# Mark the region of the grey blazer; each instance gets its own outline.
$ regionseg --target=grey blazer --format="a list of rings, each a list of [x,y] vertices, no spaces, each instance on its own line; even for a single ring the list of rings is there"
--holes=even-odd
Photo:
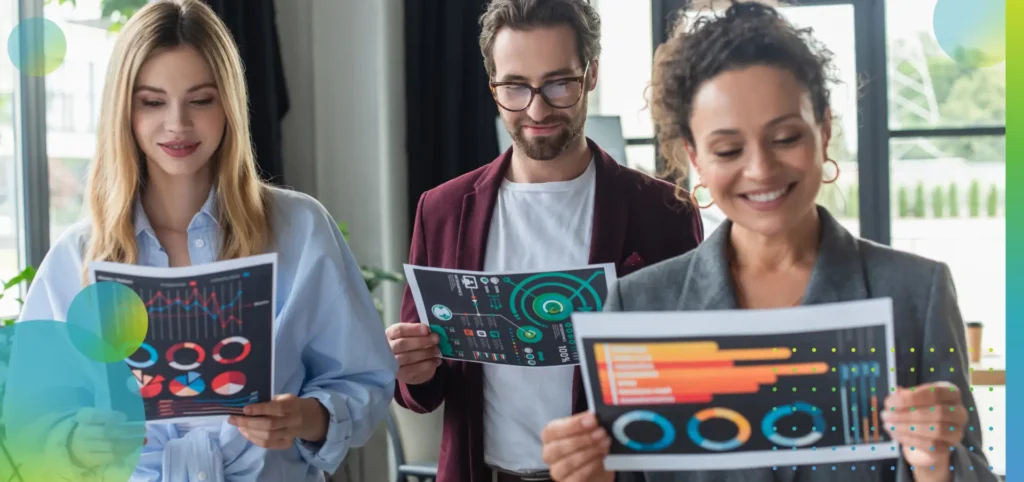
[[[897,384],[908,387],[943,379],[956,384],[962,392],[964,405],[969,409],[969,429],[952,457],[955,481],[996,481],[982,450],[982,428],[968,382],[968,363],[963,323],[950,273],[945,264],[895,250],[851,235],[824,208],[818,207],[821,224],[821,238],[819,252],[803,301],[804,305],[887,297],[892,298],[897,353],[901,354],[897,371]],[[619,280],[609,292],[608,311],[683,311],[737,309],[727,252],[731,222],[727,221],[693,251],[640,270]],[[824,465],[719,471],[656,473],[622,473],[616,478],[621,481],[667,482],[761,482],[914,480],[912,472],[901,458],[867,462]]]

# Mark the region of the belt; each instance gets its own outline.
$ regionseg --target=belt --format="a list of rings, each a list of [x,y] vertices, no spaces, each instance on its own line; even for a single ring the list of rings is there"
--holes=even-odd
[[[541,472],[525,474],[509,472],[496,468],[492,468],[492,482],[553,482],[548,472]]]

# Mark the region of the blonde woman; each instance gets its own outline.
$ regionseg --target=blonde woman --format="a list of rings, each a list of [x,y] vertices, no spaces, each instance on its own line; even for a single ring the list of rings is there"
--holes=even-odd
[[[147,424],[146,443],[132,480],[215,481],[219,480],[316,481],[337,468],[350,447],[364,443],[386,412],[394,390],[395,363],[357,264],[332,218],[318,202],[308,196],[268,186],[258,179],[250,139],[245,81],[237,49],[227,29],[206,5],[197,0],[177,0],[149,3],[129,20],[119,35],[107,74],[96,154],[88,179],[89,219],[68,230],[48,253],[28,294],[21,319],[64,319],[73,297],[81,290],[88,261],[102,260],[151,266],[186,266],[270,252],[278,252],[276,359],[276,393],[284,393],[268,403],[250,406],[245,417],[232,417],[228,422],[203,425]],[[87,428],[68,422],[68,455],[83,471],[108,463],[111,457],[89,443]]]

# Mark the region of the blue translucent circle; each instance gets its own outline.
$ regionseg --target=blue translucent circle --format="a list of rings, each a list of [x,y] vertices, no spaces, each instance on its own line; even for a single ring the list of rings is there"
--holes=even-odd
[[[9,370],[0,375],[0,384],[4,385],[6,393],[0,419],[6,430],[5,444],[25,481],[59,480],[56,474],[68,471],[79,473],[79,469],[70,466],[65,443],[54,443],[54,436],[59,441],[74,427],[79,440],[91,447],[112,447],[115,463],[107,463],[96,469],[98,477],[107,480],[128,480],[139,460],[145,434],[145,415],[141,395],[128,382],[133,376],[128,365],[123,360],[109,363],[96,360],[77,350],[71,339],[82,335],[83,328],[52,320],[32,320],[0,328],[0,339],[11,339]],[[0,461],[0,473],[6,463]]]
[[[964,66],[974,68],[988,67],[1004,61],[1006,56],[1006,0],[970,0],[970,8],[964,8],[965,4],[964,0],[937,0],[933,14],[932,25],[937,42],[944,52],[955,61]]]
[[[67,51],[67,40],[63,32],[57,24],[42,17],[31,17],[23,20],[16,25],[8,37],[8,54],[11,61],[16,68],[27,75],[33,77],[44,76],[56,70],[64,61]]]

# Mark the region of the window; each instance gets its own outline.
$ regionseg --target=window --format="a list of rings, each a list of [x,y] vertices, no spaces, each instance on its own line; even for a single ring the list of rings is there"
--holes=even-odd
[[[17,165],[20,161],[15,136],[16,106],[19,77],[10,59],[5,57],[0,64],[0,281],[9,280],[19,272],[21,266],[19,230],[20,203],[18,198],[20,178]],[[3,44],[3,56],[7,57],[7,38],[14,28],[17,21],[17,2],[9,0],[0,0],[0,32],[4,33]],[[0,318],[4,318],[18,312],[18,307],[15,296],[5,296],[0,302]]]
[[[888,94],[890,141],[891,244],[896,248],[948,263],[957,288],[960,308],[965,320],[984,322],[983,346],[1004,354],[1005,347],[1005,103],[1005,62],[975,62],[940,42],[951,32],[944,32],[944,15],[957,15],[956,11],[942,11],[952,5],[947,0],[904,0],[886,3],[888,63]]]
[[[653,55],[637,55],[651,52],[652,39],[651,2],[612,0],[596,0],[595,4],[601,16],[602,26],[602,50],[597,90],[590,95],[589,116],[617,116],[621,122],[623,135],[627,140],[626,165],[652,174],[656,174],[655,153],[652,139],[654,132],[649,111],[646,107],[646,89],[650,82]]]
[[[105,74],[116,34],[109,29],[109,23],[102,19],[101,0],[77,0],[76,4],[51,2],[45,6],[45,15],[61,28],[67,39],[67,54],[61,67],[46,77],[46,112],[49,191],[49,229],[51,246],[71,224],[83,218],[84,183],[88,166],[95,153],[96,133]]]

